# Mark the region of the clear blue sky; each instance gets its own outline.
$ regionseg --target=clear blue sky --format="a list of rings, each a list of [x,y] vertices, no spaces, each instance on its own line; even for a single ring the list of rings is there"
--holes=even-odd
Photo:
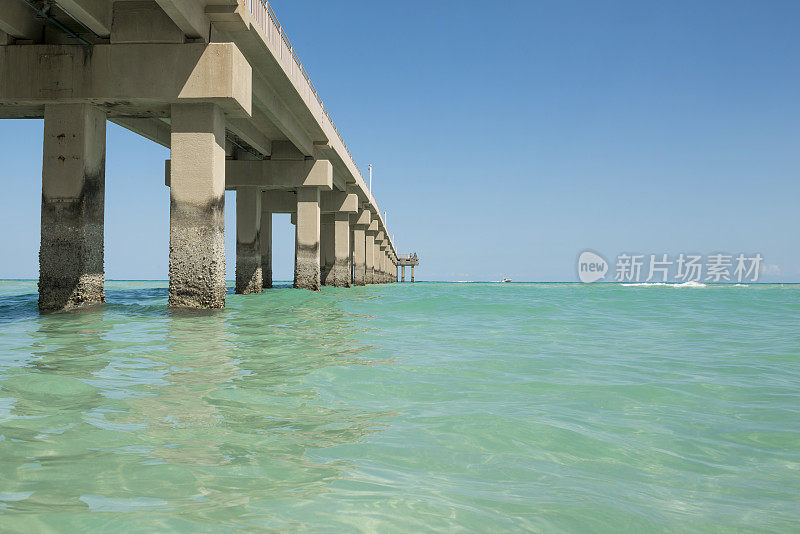
[[[665,253],[761,252],[774,275],[767,280],[800,281],[800,38],[800,3],[793,1],[603,1],[404,2],[275,0],[271,3],[361,167],[375,164],[374,190],[401,251],[417,250],[422,259],[418,277],[430,280],[576,280],[575,259],[583,249],[594,249],[612,261],[618,252]],[[162,176],[168,151],[109,123],[106,183],[106,276],[112,279],[167,278],[169,200]],[[41,121],[0,121],[3,193],[0,278],[37,277],[41,187]],[[275,218],[275,276],[291,278],[293,237],[287,215]],[[233,278],[234,258],[235,193],[227,193],[228,273]]]

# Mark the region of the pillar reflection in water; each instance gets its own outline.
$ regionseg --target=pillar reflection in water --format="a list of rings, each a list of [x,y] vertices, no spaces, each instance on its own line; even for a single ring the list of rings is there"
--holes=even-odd
[[[174,519],[172,510],[232,519],[256,508],[280,513],[280,500],[275,497],[287,491],[311,494],[327,491],[332,482],[344,478],[350,466],[321,451],[331,447],[360,443],[384,428],[391,413],[354,407],[319,395],[328,370],[340,372],[353,365],[369,365],[360,320],[344,311],[341,300],[315,298],[314,294],[286,289],[273,291],[267,299],[255,295],[230,297],[228,309],[211,311],[169,310],[164,306],[166,283],[154,289],[141,283],[111,282],[108,291],[116,303],[95,310],[40,317],[38,330],[29,334],[11,356],[15,364],[0,368],[0,432],[6,439],[0,442],[2,491],[20,497],[9,506],[18,511],[56,505],[65,513],[131,507],[160,517],[169,525]],[[26,526],[14,519],[6,526],[12,530]],[[58,526],[42,523],[39,531]]]

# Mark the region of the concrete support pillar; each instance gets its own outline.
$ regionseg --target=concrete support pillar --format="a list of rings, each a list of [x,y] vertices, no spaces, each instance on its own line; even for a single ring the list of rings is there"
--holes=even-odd
[[[401,265],[401,282],[405,283],[405,265]]]
[[[273,288],[272,265],[272,212],[262,212],[261,217],[261,228],[260,232],[261,252],[262,276],[262,284],[264,288]],[[263,195],[268,193],[262,193],[262,206],[263,204]]]
[[[170,217],[169,291],[170,307],[224,308],[226,291],[225,280],[224,206],[225,196],[225,119],[222,110],[214,104],[172,104],[171,113]]]
[[[354,227],[351,220],[350,228],[349,243],[350,243],[349,260],[349,269],[350,281],[351,285],[355,285],[355,272],[354,268],[355,264],[355,258],[354,231]]]
[[[353,283],[357,286],[363,286],[367,283],[366,278],[366,237],[365,228],[356,225],[353,232],[354,246],[354,254]]]
[[[235,293],[240,294],[261,293],[263,288],[261,229],[262,225],[261,198],[262,192],[256,187],[241,187],[236,190],[236,233],[237,237],[236,252],[236,280]]]
[[[370,230],[367,230],[365,238],[365,248],[366,252],[365,259],[365,284],[371,284],[375,283],[374,274],[375,249],[374,236],[374,231]]]
[[[411,265],[411,271],[410,280],[412,283],[415,282],[414,273],[414,265]]]
[[[379,279],[382,284],[387,283],[386,276],[386,249],[384,244],[380,244],[378,253],[379,259]]]
[[[353,230],[354,249],[353,258],[354,263],[353,272],[353,285],[362,286],[369,283],[366,272],[367,255],[366,236],[369,231],[371,223],[371,213],[368,209],[360,208],[357,215],[354,218]]]
[[[373,245],[373,272],[374,270],[373,279],[373,283],[377,284],[381,283],[380,272],[380,257],[381,253],[380,246],[379,242],[375,241]]]
[[[297,192],[295,272],[295,287],[316,291],[320,289],[320,208],[319,204],[320,198],[319,187],[300,187]]]
[[[334,241],[334,262],[333,285],[339,287],[350,287],[351,257],[350,252],[351,248],[350,239],[351,232],[350,227],[350,214],[346,212],[338,212],[335,214]]]
[[[335,260],[334,227],[335,220],[333,213],[326,213],[320,215],[320,269],[321,283],[326,286],[333,285],[333,269]]]
[[[296,211],[290,214],[290,220],[291,224],[295,227],[295,236],[297,233],[297,215]],[[294,256],[294,265],[297,266],[297,239],[295,239]],[[293,277],[293,287],[297,287],[297,270],[295,266]]]
[[[40,311],[53,311],[67,309],[81,305],[104,302],[104,193],[105,171],[106,119],[104,112],[88,104],[45,105],[42,182],[39,293],[38,303]]]

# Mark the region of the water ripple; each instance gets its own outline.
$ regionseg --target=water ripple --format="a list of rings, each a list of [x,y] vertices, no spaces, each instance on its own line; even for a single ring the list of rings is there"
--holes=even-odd
[[[108,304],[84,311],[38,316],[35,281],[4,281],[0,285],[0,524],[8,531],[116,530],[120,532],[266,530],[293,531],[696,531],[793,531],[800,522],[800,393],[800,303],[797,286],[709,286],[702,288],[591,286],[564,284],[412,284],[303,292],[284,286],[257,296],[228,295],[228,308],[214,313],[168,310],[165,282],[108,282]]]

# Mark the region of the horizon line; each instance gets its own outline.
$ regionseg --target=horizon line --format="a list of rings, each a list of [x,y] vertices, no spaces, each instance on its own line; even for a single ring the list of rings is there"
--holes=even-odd
[[[594,285],[624,285],[628,286],[633,284],[644,285],[679,285],[687,282],[657,282],[609,281],[585,283],[580,281],[514,281],[504,282],[500,280],[470,280],[466,281],[452,280],[417,280],[413,282],[393,282],[399,284],[438,283],[471,283],[544,284],[572,284],[589,286]],[[800,281],[765,281],[749,282],[745,281],[739,282],[703,282],[693,281],[707,285],[731,286],[742,285],[800,285]],[[169,279],[116,279],[108,278],[104,282],[169,282]],[[38,282],[37,278],[0,278],[0,282]],[[294,280],[273,280],[273,283],[292,284]],[[226,285],[235,285],[235,279],[226,280]],[[384,284],[366,284],[370,285],[386,285]]]

